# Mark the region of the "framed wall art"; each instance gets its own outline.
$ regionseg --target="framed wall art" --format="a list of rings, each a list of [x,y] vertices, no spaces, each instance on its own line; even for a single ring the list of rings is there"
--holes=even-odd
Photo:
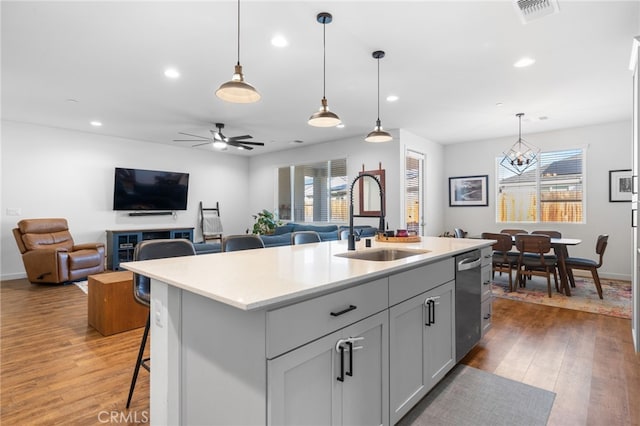
[[[632,171],[628,168],[623,170],[613,170],[609,171],[609,202],[631,202],[633,189]]]
[[[462,206],[488,206],[488,175],[481,175],[477,176],[449,177],[449,206],[453,207]]]

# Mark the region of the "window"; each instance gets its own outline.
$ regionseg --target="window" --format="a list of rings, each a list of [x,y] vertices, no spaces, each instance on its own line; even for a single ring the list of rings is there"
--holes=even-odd
[[[340,159],[315,163],[282,167],[278,169],[278,211],[279,219],[300,222],[346,222],[348,218],[348,188],[346,170],[346,159]]]
[[[497,184],[496,215],[497,222],[509,222],[542,223],[551,222],[584,223],[584,163],[585,157],[583,148],[540,153],[538,163],[520,176],[516,175],[499,165],[501,157],[497,159]]]

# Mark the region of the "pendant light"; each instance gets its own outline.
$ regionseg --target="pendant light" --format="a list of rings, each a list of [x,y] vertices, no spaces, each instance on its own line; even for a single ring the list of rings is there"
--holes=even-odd
[[[378,83],[377,90],[377,108],[378,114],[375,127],[373,131],[372,131],[366,136],[365,141],[377,143],[382,142],[387,142],[393,139],[390,133],[384,130],[381,125],[380,116],[380,66],[379,66],[381,58],[384,58],[386,52],[378,50],[372,53],[372,57],[377,60],[378,75],[377,79]]]
[[[231,80],[221,85],[216,91],[216,95],[221,99],[228,102],[237,103],[252,103],[260,100],[261,96],[255,88],[244,80],[244,77],[240,63],[240,0],[238,0],[237,5],[237,32],[238,30],[237,38],[237,63],[235,66],[235,70]]]
[[[521,120],[525,113],[519,113],[515,115],[519,120],[519,126],[518,139],[509,150],[505,153],[503,158],[500,163],[501,166],[514,173],[517,175],[521,175],[532,166],[536,164],[538,155],[540,153],[540,149],[522,139],[521,134]]]
[[[332,23],[332,15],[327,12],[322,12],[317,15],[316,21],[323,25],[323,96],[320,109],[311,116],[308,121],[308,124],[315,127],[334,127],[341,123],[341,121],[337,114],[329,111],[327,100],[325,95],[326,87],[326,24]]]

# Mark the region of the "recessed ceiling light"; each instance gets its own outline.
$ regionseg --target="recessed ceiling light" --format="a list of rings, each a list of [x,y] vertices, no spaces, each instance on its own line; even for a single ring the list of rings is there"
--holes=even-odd
[[[344,123],[339,123],[341,124],[336,125],[336,128],[343,128],[345,127]]]
[[[494,105],[497,107],[502,107],[504,104],[502,102],[498,102]]]
[[[98,121],[91,121],[90,124],[95,127],[99,127],[102,126],[102,122]]]
[[[180,77],[180,74],[178,70],[174,68],[168,68],[164,71],[164,75],[168,78],[172,79],[176,79]]]
[[[275,35],[271,40],[271,44],[276,47],[285,47],[288,45],[288,41],[284,36],[280,35]]]
[[[512,65],[517,68],[521,68],[530,66],[536,62],[535,59],[528,57],[524,57],[519,60]]]
[[[385,99],[389,102],[394,102],[398,100],[400,98],[396,95],[390,95]]]

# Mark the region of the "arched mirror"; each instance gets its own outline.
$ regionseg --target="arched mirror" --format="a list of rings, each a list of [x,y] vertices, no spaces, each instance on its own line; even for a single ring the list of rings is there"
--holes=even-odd
[[[370,177],[365,177],[359,180],[359,210],[357,216],[371,217],[379,217],[382,209],[386,210],[386,205],[384,205],[386,198],[385,175],[385,170],[380,167],[378,170],[373,170],[365,171],[363,165],[363,171],[358,174],[360,175],[365,174],[375,176],[379,181],[383,191],[382,201],[383,205],[381,207],[380,190],[376,182]]]

